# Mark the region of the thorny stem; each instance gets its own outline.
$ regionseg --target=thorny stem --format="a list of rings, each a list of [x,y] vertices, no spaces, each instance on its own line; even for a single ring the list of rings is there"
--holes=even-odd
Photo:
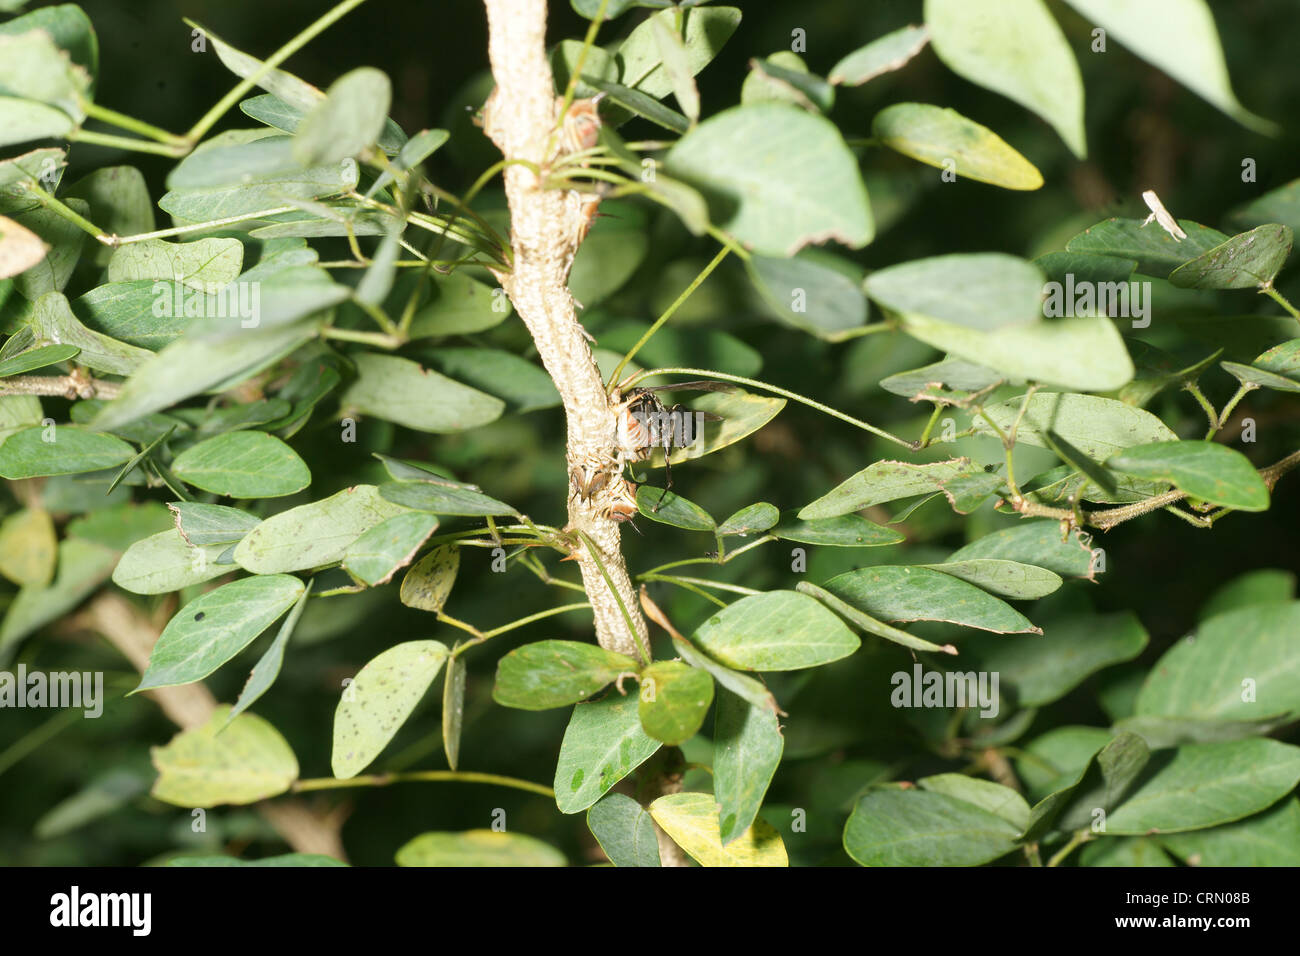
[[[546,51],[546,3],[542,0],[485,0],[489,31],[489,59],[496,87],[483,109],[483,130],[501,151],[506,164],[502,172],[511,218],[511,269],[494,272],[535,342],[539,356],[561,395],[567,426],[567,470],[579,467],[590,456],[607,457],[611,450],[614,420],[603,383],[568,288],[568,274],[585,228],[588,198],[573,190],[544,188],[549,141],[557,119],[554,81]],[[575,496],[570,501],[568,530],[576,532],[572,554],[579,566],[595,620],[597,641],[606,648],[636,658],[648,641],[648,632],[633,592],[620,548],[618,524]]]

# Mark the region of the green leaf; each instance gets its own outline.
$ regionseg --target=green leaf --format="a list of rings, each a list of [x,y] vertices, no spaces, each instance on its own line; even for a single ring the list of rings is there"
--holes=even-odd
[[[1062,575],[1092,578],[1095,572],[1093,567],[1094,552],[1083,543],[1077,532],[1062,540],[1059,521],[1049,520],[1025,520],[1013,526],[984,536],[968,544],[949,556],[947,563],[963,562],[975,559],[1003,559],[1041,567]]]
[[[93,541],[123,553],[134,544],[162,530],[173,529],[172,517],[165,507],[154,500],[140,503],[125,502],[94,510],[71,521],[65,527],[65,535]]]
[[[169,191],[158,202],[158,206],[178,220],[194,223],[223,219],[342,194],[358,185],[356,165],[344,162],[304,167],[289,162],[291,140],[287,137],[277,137],[267,130],[234,131],[214,137],[181,162],[168,177]],[[275,220],[254,217],[235,225],[241,231],[267,225]],[[251,131],[258,138],[244,142]]]
[[[1210,441],[1174,440],[1131,447],[1107,460],[1107,466],[1145,479],[1172,484],[1189,495],[1217,505],[1248,511],[1263,511],[1269,508],[1269,492],[1261,477],[1246,457],[1234,449]]]
[[[448,131],[439,129],[425,129],[413,135],[401,148],[392,164],[393,170],[386,170],[376,179],[368,192],[372,195],[388,186],[396,178],[394,170],[408,171],[418,166],[448,141],[450,135]],[[381,135],[379,145],[387,151],[385,144],[387,130]],[[391,128],[396,127],[390,119],[386,124]]]
[[[957,654],[956,648],[951,645],[938,645],[886,624],[843,601],[824,589],[805,581],[796,584],[796,591],[813,597],[859,630],[872,634],[913,650]]]
[[[121,465],[135,454],[130,445],[117,438],[74,425],[49,426],[39,425],[20,430],[8,436],[0,447],[0,476],[11,480],[26,478],[92,472]]]
[[[396,855],[397,865],[405,867],[561,867],[567,865],[564,855],[545,842],[524,834],[480,829],[457,833],[443,832],[430,832],[419,835],[399,848]]]
[[[295,629],[311,592],[310,581],[281,625],[274,639],[252,670],[230,714],[231,721],[253,705],[272,685],[280,673],[287,644]]]
[[[225,66],[239,77],[246,79],[256,75],[258,85],[288,105],[304,112],[313,108],[324,96],[321,91],[288,72],[273,68],[267,71],[263,62],[233,47],[207,29],[186,21],[192,27],[199,30],[212,42],[217,56]]]
[[[694,641],[704,652],[726,665],[744,670],[771,671],[794,670],[817,666],[846,657],[858,649],[860,641],[836,616],[811,597],[792,591],[778,590],[742,598],[710,617],[695,632]]]
[[[1280,223],[1288,225],[1294,230],[1300,227],[1300,179],[1296,179],[1269,191],[1234,211],[1229,220],[1244,227],[1248,227],[1270,223]],[[0,166],[0,182],[4,180],[3,166]]]
[[[831,121],[782,103],[761,103],[733,108],[711,117],[684,135],[667,154],[665,172],[701,192],[709,203],[711,220],[760,255],[790,256],[807,244],[834,239],[852,248],[861,248],[874,238],[874,226],[866,193],[853,156]]]
[[[0,95],[0,146],[9,146],[13,144],[62,137],[72,131],[76,125],[68,114],[59,109],[29,100]]]
[[[1027,793],[1032,798],[1041,799],[1075,781],[1083,772],[1097,752],[1111,740],[1113,732],[1099,727],[1067,726],[1056,728],[1030,741],[1015,759],[1015,770],[1025,784]]]
[[[448,648],[437,640],[403,642],[388,649],[370,660],[345,689],[335,713],[331,764],[334,777],[342,779],[354,777],[378,756],[405,722],[439,673],[449,654]]]
[[[1280,802],[1268,810],[1235,823],[1186,833],[1163,835],[1158,838],[1161,845],[1191,866],[1225,867],[1300,866],[1300,800],[1292,798]]]
[[[36,822],[32,832],[38,839],[45,840],[64,836],[120,810],[147,792],[152,782],[153,773],[146,773],[133,761],[131,766],[114,768],[95,775],[82,789],[48,809]]]
[[[1232,90],[1213,15],[1204,0],[1145,0],[1137,5],[1120,0],[1067,0],[1080,14],[1102,27],[1138,56],[1159,68],[1214,106],[1255,132],[1277,135],[1279,126],[1246,110],[1237,100]]]
[[[618,793],[610,793],[592,806],[587,812],[587,825],[611,863],[617,867],[659,867],[661,863],[654,824],[649,812],[632,798]]]
[[[1147,646],[1148,634],[1136,616],[1129,611],[1103,615],[1078,614],[1048,621],[1043,625],[1044,635],[1037,639],[1008,640],[978,635],[962,641],[961,651],[963,662],[971,662],[971,668],[1000,674],[1000,688],[1004,695],[1010,690],[1013,703],[1020,708],[1038,707],[1058,700],[1098,670],[1136,658]]]
[[[1082,867],[1171,867],[1175,865],[1169,856],[1153,838],[1115,838],[1085,845],[1079,854],[1078,865]]]
[[[373,587],[387,583],[396,571],[409,563],[424,542],[438,526],[439,522],[436,516],[427,513],[409,512],[392,516],[365,532],[348,546],[343,559],[343,568],[367,585]]]
[[[989,558],[977,558],[968,560],[921,565],[926,568],[947,573],[1002,597],[1020,600],[1033,600],[1054,592],[1061,586],[1062,580],[1058,574],[1045,568],[1009,560]]]
[[[636,487],[636,498],[639,511],[644,516],[658,522],[687,530],[713,532],[717,529],[713,518],[699,506],[675,493],[643,484]]]
[[[869,306],[860,289],[860,272],[856,266],[819,249],[809,249],[792,258],[752,256],[745,266],[765,305],[778,320],[790,326],[804,330],[828,341],[841,341],[866,324]]]
[[[105,405],[93,420],[93,428],[111,430],[163,409],[216,386],[228,383],[232,386],[254,372],[275,362],[313,337],[318,323],[310,321],[284,327],[243,331],[243,335],[218,342],[184,338],[177,340],[140,366],[125,383],[118,397]]]
[[[1014,190],[1034,190],[1042,187],[1043,179],[1038,169],[994,132],[953,110],[920,103],[899,103],[886,108],[875,116],[872,126],[872,135],[884,145],[917,161],[978,181]]]
[[[15,287],[28,301],[34,301],[50,291],[62,291],[67,284],[81,256],[87,237],[80,227],[44,206],[11,215],[13,220],[36,235],[49,247],[44,259],[14,278]],[[89,216],[89,206],[84,200],[68,198],[64,204],[74,212],[84,217]]]
[[[378,487],[380,494],[386,500],[412,509],[426,511],[446,516],[489,516],[512,515],[517,513],[514,508],[483,493],[477,486],[448,481],[439,481],[431,475],[425,474],[430,480],[401,480],[386,483]]]
[[[435,281],[431,282],[434,298],[415,313],[412,320],[410,334],[412,339],[480,332],[498,325],[513,313],[508,297],[494,294],[494,289],[459,270],[448,276],[437,276]]]
[[[833,517],[810,520],[803,520],[790,514],[777,526],[768,532],[776,538],[809,544],[840,547],[873,547],[891,545],[905,540],[904,535],[894,529],[881,526],[855,514],[846,514]]]
[[[43,588],[52,582],[56,565],[58,542],[53,522],[49,513],[40,507],[28,507],[6,516],[0,524],[0,574],[21,587]]]
[[[236,548],[234,558],[239,565],[256,574],[269,574],[320,567],[341,561],[352,543],[363,534],[386,519],[401,513],[405,510],[382,499],[373,485],[357,485],[324,499],[281,512],[267,519],[245,536]]]
[[[1038,114],[1056,130],[1071,150],[1080,160],[1086,156],[1083,86],[1078,67],[1068,41],[1041,0],[926,0],[923,13],[935,52],[948,67],[963,78],[1005,96]]]
[[[918,779],[917,784],[922,790],[946,795],[981,808],[1006,820],[1013,825],[1022,828],[1028,823],[1030,808],[1021,795],[1010,788],[997,783],[968,776],[961,773],[945,773]]]
[[[716,534],[720,537],[736,535],[743,537],[771,529],[780,519],[780,514],[776,507],[766,502],[759,502],[740,509],[729,517],[717,527]]]
[[[780,761],[784,745],[776,715],[769,707],[755,706],[725,689],[719,689],[715,711],[714,735],[714,793],[720,805],[719,820],[721,842],[725,846],[737,839],[754,823],[769,785]]]
[[[719,686],[728,690],[757,707],[775,712],[779,711],[774,697],[762,682],[754,678],[739,673],[721,664],[699,650],[680,636],[673,635],[672,640],[674,649],[679,657],[692,666],[703,670],[712,675]]]
[[[499,660],[492,697],[500,705],[528,710],[540,710],[571,705],[592,696],[623,674],[635,674],[641,669],[635,660],[592,644],[571,641],[550,640],[527,644],[508,653]]]
[[[691,125],[686,117],[645,93],[594,75],[589,70],[583,74],[581,85],[606,94],[608,100],[632,115],[641,117],[677,134],[685,133]],[[610,126],[619,125],[623,118],[614,114],[607,121]]]
[[[30,327],[41,339],[61,344],[52,347],[58,349],[77,348],[77,364],[96,370],[116,375],[129,375],[153,356],[152,352],[116,340],[86,327],[76,318],[68,301],[61,292],[48,292],[34,303],[29,318]],[[2,365],[8,363],[0,363],[0,375],[4,374]]]
[[[604,21],[611,20],[634,8],[663,8],[671,5],[672,0],[608,0],[605,6]],[[570,4],[573,10],[580,15],[590,20],[594,20],[600,9],[602,0],[570,0]]]
[[[226,804],[245,805],[284,793],[298,777],[298,763],[290,746],[272,725],[258,716],[246,712],[228,724],[229,706],[219,705],[205,724],[178,734],[165,746],[151,748],[152,760],[159,773],[151,792],[154,798],[179,807],[210,807]]]
[[[400,601],[405,605],[416,609],[437,613],[441,611],[454,585],[459,566],[459,547],[453,543],[433,549],[416,563],[405,575],[400,588]]]
[[[1087,253],[1137,261],[1137,272],[1159,278],[1166,278],[1178,267],[1217,247],[1230,239],[1227,235],[1189,220],[1179,220],[1179,225],[1187,233],[1186,238],[1177,240],[1154,222],[1144,226],[1143,220],[1112,218],[1092,226],[1070,239],[1066,246],[1067,251],[1074,253]]]
[[[707,672],[678,661],[662,661],[648,665],[641,673],[638,714],[643,728],[648,735],[671,746],[681,744],[695,735],[699,731],[714,695],[713,679]]]
[[[505,400],[513,410],[521,413],[560,405],[561,399],[553,381],[543,368],[511,352],[483,347],[470,348],[439,348],[429,356],[443,373]]]
[[[335,163],[357,155],[377,142],[384,127],[391,100],[391,86],[387,76],[379,70],[369,67],[361,67],[345,74],[332,84],[326,94],[326,99],[313,108],[305,117],[295,136],[293,150],[295,159],[305,166]]]
[[[39,346],[5,358],[0,361],[0,378],[24,374],[35,370],[66,361],[78,355],[81,349],[77,346],[68,344]]]
[[[261,431],[246,430],[228,432],[195,444],[178,455],[171,466],[175,475],[190,484],[217,495],[243,499],[279,497],[299,492],[311,483],[311,474],[302,458],[280,439]]]
[[[1083,761],[1083,765],[1073,780],[1058,780],[1054,791],[1035,804],[1021,838],[1036,843],[1050,832],[1066,833],[1099,823],[1098,809],[1107,814],[1130,793],[1130,789],[1150,760],[1150,750],[1144,738],[1132,733],[1121,733]]]
[[[77,4],[66,3],[34,10],[0,24],[0,34],[16,35],[37,29],[48,32],[58,47],[68,52],[71,61],[85,69],[93,82],[98,72],[99,58],[98,41],[91,20]],[[24,5],[16,0],[8,0],[0,6],[7,13],[13,12]]]
[[[829,492],[798,511],[798,517],[806,521],[814,521],[851,513],[881,503],[942,490],[942,483],[961,475],[971,474],[978,469],[965,457],[940,462],[912,463],[897,461],[878,461],[847,479]]]
[[[675,26],[659,16],[653,16],[647,20],[661,64],[663,72],[671,85],[673,94],[682,111],[692,123],[698,122],[700,113],[699,92],[692,78],[698,70],[691,61],[690,53]]]
[[[295,603],[304,591],[303,581],[288,575],[271,575],[239,579],[203,594],[180,609],[168,624],[152,650],[148,667],[139,685],[131,692],[190,683],[206,677],[241,651]]]
[[[58,48],[50,34],[39,28],[12,36],[0,32],[0,95],[42,103],[62,111],[71,120],[53,135],[67,132],[84,121],[91,79],[86,70],[72,62],[67,52]]]
[[[718,805],[711,794],[684,792],[659,797],[650,806],[650,812],[655,821],[682,849],[703,867],[737,866],[752,867],[788,867],[788,857],[780,835],[765,821],[758,819],[747,829],[725,846],[721,840],[718,819]]]
[[[464,714],[464,703],[467,671],[464,665],[455,654],[448,657],[444,679],[444,685],[442,709],[442,734],[444,749],[449,767],[452,771],[457,770]]]
[[[1267,808],[1291,791],[1300,780],[1300,748],[1269,739],[1255,738],[1215,743],[1191,744],[1177,748],[1168,761],[1153,762],[1134,790],[1107,818],[1107,833],[1143,835],[1153,830],[1172,832],[1194,830],[1236,821]]]
[[[186,542],[197,547],[212,545],[228,546],[237,543],[262,520],[237,508],[194,502],[175,502],[167,505],[174,517],[176,527]]]
[[[1300,601],[1251,605],[1213,616],[1168,650],[1151,669],[1136,701],[1135,712],[1138,716],[1165,716],[1207,720],[1256,720],[1300,711],[1300,652],[1294,637],[1300,630]]]
[[[113,573],[113,581],[126,590],[139,594],[162,594],[192,586],[232,572],[238,568],[231,563],[218,563],[230,546],[226,543],[195,546],[186,541],[179,530],[172,528],[137,541],[126,550]]]
[[[929,40],[928,32],[924,27],[907,26],[884,35],[849,54],[835,64],[828,77],[830,83],[839,85],[858,86],[878,76],[900,69],[923,49]]]
[[[283,132],[291,134],[296,133],[307,114],[319,101],[318,97],[301,109],[293,106],[271,94],[263,94],[243,101],[239,105],[242,112],[249,117]],[[389,117],[384,123],[377,145],[387,154],[391,156],[398,154],[411,144],[415,144],[412,151],[415,155],[428,141],[418,142],[419,134],[408,142],[403,132]],[[391,179],[372,187],[372,194],[385,187]],[[418,159],[411,160],[413,165],[429,154],[425,153]],[[406,170],[411,166],[395,163]],[[436,133],[444,131],[424,131]]]
[[[789,102],[811,111],[829,112],[834,106],[835,90],[829,82],[810,72],[802,58],[790,51],[782,51],[763,59],[750,59],[751,72],[742,87],[741,104],[774,100]]]
[[[376,417],[422,431],[440,433],[461,431],[478,427],[499,418],[505,408],[505,404],[496,398],[423,368],[409,359],[372,353],[361,353],[354,356],[359,376],[340,398],[344,410]]]
[[[674,465],[699,458],[742,440],[768,423],[783,409],[786,403],[786,399],[751,394],[738,390],[705,394],[691,402],[691,409],[719,416],[721,421],[705,421],[702,428],[695,429],[695,439],[691,444],[673,449],[669,461]],[[664,454],[662,449],[656,448],[651,458],[641,464],[642,467],[663,468]]]
[[[206,294],[215,294],[239,276],[243,261],[243,245],[236,238],[208,238],[190,242],[168,242],[156,239],[121,246],[114,253],[108,265],[108,282],[120,282],[138,280],[173,280]]]
[[[55,579],[46,586],[28,586],[21,589],[8,606],[0,630],[0,662],[7,661],[13,647],[28,635],[71,611],[108,579],[117,560],[118,552],[93,542],[77,538],[66,538],[59,544]]]
[[[65,195],[83,200],[90,206],[89,218],[106,234],[112,236],[129,236],[154,231],[155,225],[152,198],[142,172],[133,166],[110,166],[95,170],[68,188]],[[113,247],[102,244],[93,247],[90,257],[97,265],[106,266],[115,254]]]
[[[1266,224],[1239,235],[1175,269],[1168,278],[1174,286],[1204,289],[1238,289],[1271,287],[1274,279],[1283,267],[1292,249],[1293,233],[1289,226],[1275,224]]]
[[[881,787],[869,791],[858,800],[844,829],[843,844],[848,855],[863,866],[974,866],[992,861],[1014,850],[1020,829],[1006,819],[977,805],[941,792],[893,787]]]
[[[1039,392],[1030,397],[1016,434],[1017,441],[1040,447],[1049,447],[1044,434],[1049,429],[1060,435],[1086,455],[1098,461],[1106,461],[1118,452],[1142,445],[1176,441],[1177,437],[1162,421],[1150,413],[1111,399],[1073,393],[1051,393]],[[1008,431],[1025,403],[1020,397],[985,407],[984,411],[1004,432]],[[972,422],[977,433],[994,434],[992,427],[980,417]]]
[[[1260,355],[1248,366],[1232,362],[1220,362],[1221,366],[1244,384],[1253,384],[1281,391],[1300,392],[1300,339],[1294,339],[1271,348]]]
[[[1059,318],[983,331],[932,318],[919,313],[907,312],[900,315],[904,330],[912,337],[956,356],[988,367],[1018,381],[1031,380],[1064,388],[1097,391],[1118,389],[1133,378],[1134,367],[1113,319],[1103,316],[1082,316]]]
[[[1041,630],[1003,601],[956,577],[923,567],[877,566],[842,573],[825,584],[828,591],[871,616],[882,620],[904,623],[921,620],[942,621],[999,633],[1026,633],[1043,634]]]
[[[1297,578],[1295,573],[1278,569],[1260,569],[1237,576],[1215,590],[1197,611],[1198,621],[1206,621],[1222,613],[1262,604],[1284,604],[1293,600],[1296,595]]]
[[[569,283],[574,297],[588,307],[602,301],[623,287],[645,260],[651,246],[645,208],[632,203],[610,199],[601,202],[602,218],[598,218],[581,244],[573,262]]]
[[[638,715],[636,696],[611,693],[601,700],[576,705],[565,732],[557,764],[554,787],[558,809],[565,814],[577,813],[590,807],[624,777],[656,752],[663,745],[643,732]]]
[[[680,17],[685,22],[680,31],[685,49],[685,62],[680,66],[691,76],[698,74],[716,55],[738,26],[741,19],[741,11],[733,7],[700,7],[684,10],[663,10],[652,15],[634,29],[618,48],[617,56],[622,62],[621,83],[657,99],[674,92],[671,74],[664,64],[655,31],[655,21],[675,30]]]

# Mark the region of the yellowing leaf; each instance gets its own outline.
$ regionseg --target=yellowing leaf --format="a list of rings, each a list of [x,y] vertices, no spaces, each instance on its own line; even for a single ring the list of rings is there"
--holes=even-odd
[[[718,816],[718,805],[710,794],[684,792],[662,796],[655,800],[649,808],[654,821],[685,851],[702,866],[752,866],[781,867],[788,866],[788,858],[780,834],[760,818],[725,847],[721,843]]]

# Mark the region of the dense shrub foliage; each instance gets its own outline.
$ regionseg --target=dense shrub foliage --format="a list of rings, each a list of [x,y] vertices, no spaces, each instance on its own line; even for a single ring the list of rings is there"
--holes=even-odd
[[[402,24],[402,5],[348,0],[327,12],[230,14],[230,33],[160,15],[177,75],[220,91],[159,97],[131,79],[133,47],[117,13],[111,32],[73,3],[13,11],[0,27],[0,771],[1,856],[18,863],[273,862],[429,865],[819,865],[1295,865],[1300,862],[1300,608],[1294,578],[1300,443],[1300,288],[1290,258],[1300,201],[1286,130],[1296,91],[1269,73],[1294,52],[1278,4],[1248,3],[1220,23],[1203,0],[928,0],[865,11],[841,2],[736,6],[656,0],[574,0],[549,11],[556,122],[535,161],[503,156],[485,133],[519,105],[495,96],[479,8],[446,12],[443,61],[376,30]],[[515,247],[502,172],[519,168],[584,209],[569,284],[589,345],[554,362],[510,277],[538,250]],[[566,374],[596,366],[610,396],[600,415],[576,415]],[[621,548],[638,602],[616,597],[624,571],[582,528],[627,518]],[[602,452],[566,461],[566,436],[603,436]],[[585,594],[576,559],[595,561],[611,590]],[[592,606],[614,600],[615,634],[595,633]],[[568,303],[550,303],[542,321],[572,322]]]

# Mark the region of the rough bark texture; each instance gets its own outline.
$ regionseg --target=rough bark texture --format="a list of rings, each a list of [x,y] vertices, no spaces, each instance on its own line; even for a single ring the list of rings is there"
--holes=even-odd
[[[561,395],[567,422],[567,468],[580,467],[589,455],[608,457],[613,450],[616,421],[568,286],[569,270],[585,229],[584,204],[587,198],[574,190],[546,189],[530,167],[513,163],[503,173],[511,218],[512,272],[497,276],[534,340],[545,367]],[[484,129],[507,160],[522,159],[541,169],[545,167],[558,114],[554,83],[545,48],[546,0],[485,0],[489,27],[489,56],[496,87],[484,109]],[[635,628],[634,637],[604,576],[584,546],[574,552],[594,614],[597,640],[605,648],[641,658],[638,643],[648,649],[648,631],[621,554],[619,524],[599,515],[577,497],[570,497],[568,529],[584,532],[594,545]],[[687,866],[683,851],[656,827],[663,866]],[[656,775],[647,788],[652,796],[680,789],[680,778]]]
[[[512,271],[498,277],[533,338],[543,363],[560,393],[567,420],[567,457],[569,470],[579,466],[589,455],[608,456],[612,449],[614,421],[599,372],[567,286],[569,271],[584,229],[584,196],[576,191],[546,188],[529,167],[517,164],[505,167],[504,183],[511,216]],[[521,159],[543,168],[558,114],[553,77],[545,52],[546,0],[485,0],[489,25],[489,57],[497,87],[484,110],[484,129],[508,160]],[[585,533],[592,540],[643,645],[647,644],[647,631],[620,553],[620,527],[575,497],[569,502],[569,528]],[[636,658],[641,655],[611,589],[584,546],[574,552],[594,614],[597,639],[602,646]]]

